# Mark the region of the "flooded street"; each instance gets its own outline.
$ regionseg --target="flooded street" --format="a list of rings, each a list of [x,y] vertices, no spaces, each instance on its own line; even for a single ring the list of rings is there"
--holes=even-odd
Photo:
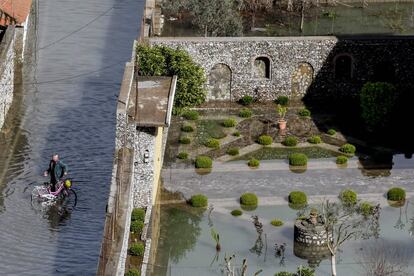
[[[12,108],[14,122],[18,124],[0,137],[0,270],[2,275],[94,275],[98,262],[112,167],[112,159],[114,148],[116,98],[118,94],[123,73],[124,64],[130,60],[133,41],[138,35],[141,16],[143,12],[144,1],[122,0],[65,0],[50,1],[40,0],[39,4],[37,48],[37,62],[26,65],[32,74],[25,74],[22,87],[22,104]],[[34,186],[43,183],[42,172],[46,169],[50,157],[53,152],[59,153],[62,159],[69,167],[69,175],[74,178],[74,188],[78,195],[77,208],[71,213],[60,214],[53,209],[46,213],[37,213],[31,206],[30,194]]]

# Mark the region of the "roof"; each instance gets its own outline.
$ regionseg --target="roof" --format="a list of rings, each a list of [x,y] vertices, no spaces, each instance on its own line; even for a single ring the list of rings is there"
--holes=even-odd
[[[137,126],[145,126],[149,127],[162,126],[169,126],[174,98],[177,77],[166,77],[160,76],[158,77],[138,77],[138,81],[137,114],[135,121],[136,121]],[[135,83],[132,89],[135,90]]]
[[[3,26],[14,24],[21,24],[27,20],[25,19],[29,16],[32,0],[0,0],[0,25]]]

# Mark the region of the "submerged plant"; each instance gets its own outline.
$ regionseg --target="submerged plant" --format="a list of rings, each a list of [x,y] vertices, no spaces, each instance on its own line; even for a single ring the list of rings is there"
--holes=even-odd
[[[220,251],[221,250],[220,239],[219,235],[215,230],[214,228],[211,228],[211,235],[213,239],[216,243],[216,251]]]

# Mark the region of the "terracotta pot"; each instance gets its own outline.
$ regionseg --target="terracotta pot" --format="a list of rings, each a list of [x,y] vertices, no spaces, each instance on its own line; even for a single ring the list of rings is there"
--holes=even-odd
[[[280,130],[285,130],[286,128],[287,121],[282,119],[283,120],[279,120],[278,122],[278,126]]]

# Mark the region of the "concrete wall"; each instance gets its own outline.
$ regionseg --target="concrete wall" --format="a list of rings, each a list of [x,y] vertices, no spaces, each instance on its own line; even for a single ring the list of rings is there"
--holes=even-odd
[[[9,109],[12,103],[13,97],[14,84],[15,62],[15,41],[16,43],[15,34],[15,29],[12,27],[8,27],[4,36],[0,44],[0,129],[2,128],[5,122],[6,116]]]
[[[255,97],[259,100],[272,100],[281,95],[300,98],[305,96],[317,99],[337,98],[337,96],[346,96],[356,94],[365,82],[377,79],[376,69],[392,66],[395,77],[395,83],[409,87],[414,83],[414,37],[326,37],[237,37],[229,38],[225,37],[215,38],[149,38],[150,45],[164,45],[175,48],[181,48],[189,52],[193,59],[204,68],[208,79],[208,100],[227,99],[236,100],[244,95],[250,95]],[[210,78],[212,69],[219,64],[227,65],[231,72],[230,93],[217,93],[217,87],[226,87],[224,83],[218,84]],[[350,56],[352,63],[352,78],[346,80],[336,78],[335,73],[335,66],[337,58],[342,55]],[[263,63],[259,61],[269,61],[268,79],[263,71]],[[211,75],[216,78],[217,74]],[[224,91],[227,89],[218,89]]]

